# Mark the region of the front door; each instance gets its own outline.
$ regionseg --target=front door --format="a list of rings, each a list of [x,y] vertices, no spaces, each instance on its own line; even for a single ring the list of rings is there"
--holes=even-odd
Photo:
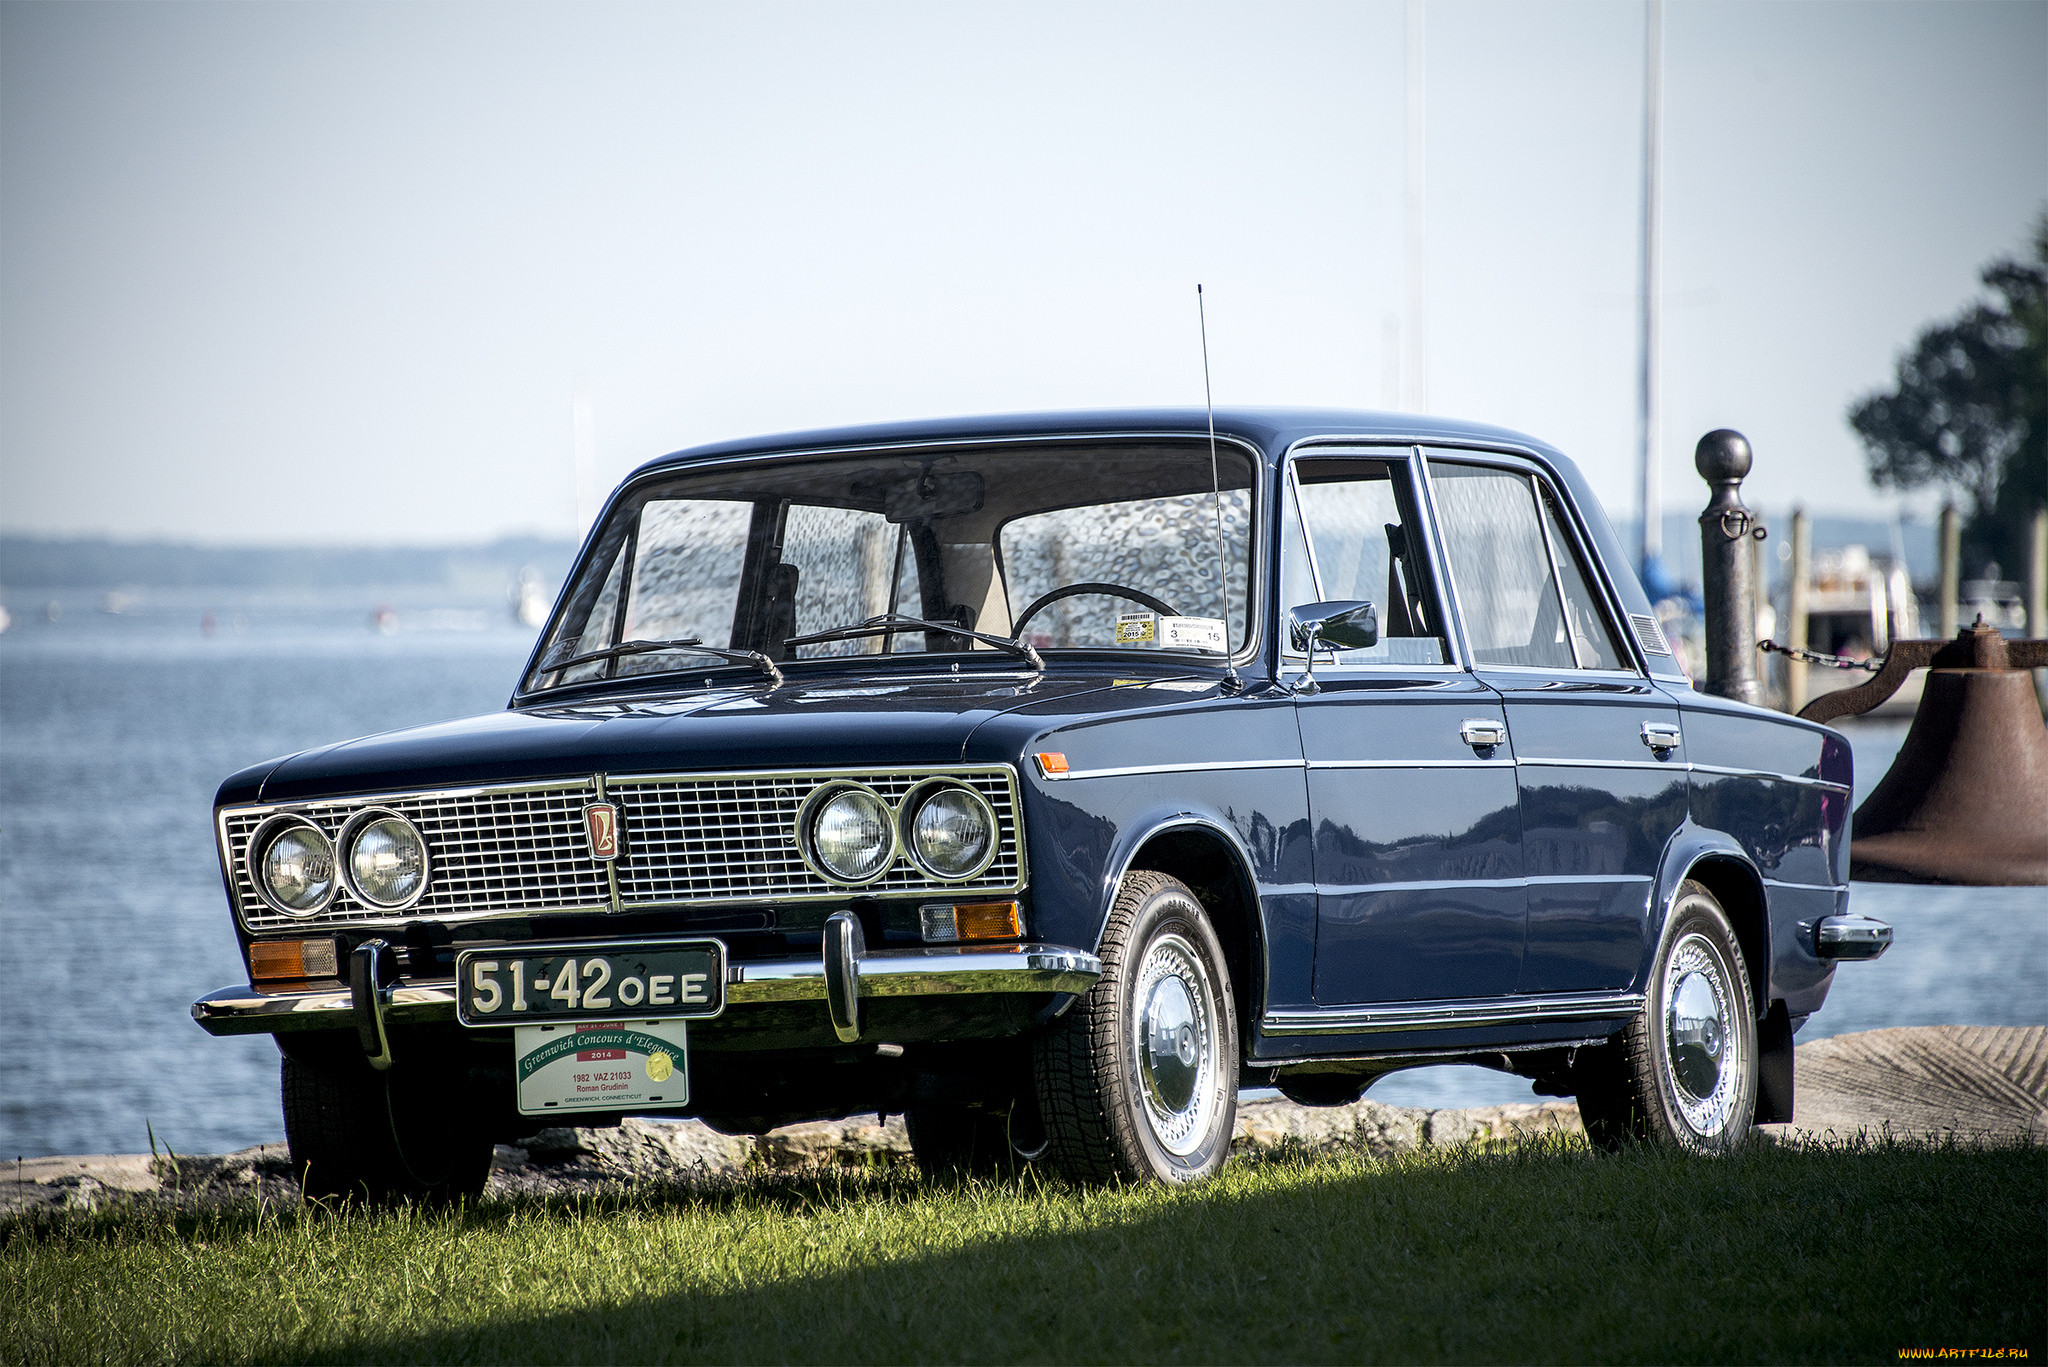
[[[1503,697],[1517,764],[1530,927],[1518,990],[1530,994],[1627,989],[1647,951],[1652,921],[1650,901],[1664,849],[1687,812],[1687,774],[1677,706],[1637,668],[1571,518],[1547,479],[1534,469],[1431,455],[1428,472],[1439,527],[1476,673]]]
[[[1381,635],[1375,647],[1316,655],[1314,692],[1302,687],[1307,661],[1298,654],[1287,662],[1307,766],[1317,915],[1314,997],[1318,1005],[1466,999],[1511,994],[1519,978],[1525,927],[1520,821],[1511,746],[1483,743],[1504,733],[1505,715],[1499,695],[1455,662],[1434,555],[1417,509],[1414,463],[1408,453],[1297,458],[1283,487],[1282,610],[1312,602],[1362,598],[1378,606]]]

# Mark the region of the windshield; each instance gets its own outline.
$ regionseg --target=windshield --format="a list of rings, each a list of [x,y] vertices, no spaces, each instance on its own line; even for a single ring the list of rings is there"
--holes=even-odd
[[[780,459],[644,485],[617,504],[559,609],[526,691],[635,675],[732,669],[735,664],[685,643],[782,662],[863,655],[997,650],[1001,645],[940,628],[972,630],[1047,650],[1185,651],[1218,659],[1246,643],[1247,548],[1253,464],[1233,446],[1217,449],[1223,548],[1220,573],[1208,444],[1153,441]]]

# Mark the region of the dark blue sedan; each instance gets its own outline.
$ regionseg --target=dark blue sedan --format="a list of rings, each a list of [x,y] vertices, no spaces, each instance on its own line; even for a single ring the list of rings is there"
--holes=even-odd
[[[1558,451],[1512,432],[1436,420],[1346,412],[1225,410],[1157,411],[1037,415],[838,430],[701,447],[650,462],[612,495],[504,712],[330,746],[247,769],[223,783],[215,817],[223,874],[251,979],[194,1005],[207,1031],[275,1035],[291,1153],[310,1193],[404,1196],[479,1190],[495,1143],[552,1124],[610,1124],[629,1114],[694,1116],[731,1133],[868,1111],[905,1114],[918,1161],[930,1171],[999,1172],[1030,1161],[1085,1180],[1195,1180],[1225,1162],[1240,1087],[1269,1085],[1306,1104],[1348,1103],[1385,1073],[1429,1063],[1480,1063],[1577,1099],[1592,1137],[1717,1150],[1792,1112],[1792,1032],[1824,1001],[1836,960],[1880,951],[1883,929],[1846,912],[1850,747],[1832,730],[1694,692],[1586,481]]]

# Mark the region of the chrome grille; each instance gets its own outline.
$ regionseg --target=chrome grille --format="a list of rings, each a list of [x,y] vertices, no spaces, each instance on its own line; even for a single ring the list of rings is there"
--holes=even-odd
[[[840,899],[853,895],[942,895],[1011,890],[1023,885],[1014,776],[1006,767],[977,769],[849,770],[607,778],[604,796],[619,806],[625,847],[615,869],[621,906]],[[524,912],[609,910],[612,901],[604,866],[589,856],[582,808],[598,796],[595,779],[572,785],[529,785],[225,809],[218,818],[238,915],[251,931],[433,919],[452,920]],[[964,885],[934,880],[902,855],[881,879],[856,891],[832,884],[808,868],[793,841],[796,814],[820,784],[850,779],[863,783],[896,807],[914,785],[943,774],[973,788],[989,802],[998,819],[999,849],[988,870]],[[282,810],[303,816],[334,840],[350,816],[367,805],[395,810],[415,822],[428,844],[431,880],[421,901],[401,914],[362,905],[343,888],[325,910],[312,917],[289,917],[272,909],[258,894],[245,867],[249,841],[262,822]]]
[[[895,809],[913,786],[935,776],[935,771],[819,771],[803,773],[706,775],[684,778],[608,779],[607,795],[619,805],[627,852],[616,868],[622,905],[630,907],[678,902],[847,897],[850,892],[813,872],[801,856],[794,834],[799,808],[821,784],[850,778],[871,788]],[[858,890],[861,895],[1013,889],[1020,884],[1015,795],[1008,769],[942,771],[980,793],[996,812],[999,834],[998,853],[988,869],[966,884],[940,883],[902,854],[880,879]]]
[[[572,786],[524,787],[365,798],[225,811],[221,818],[241,918],[251,930],[420,918],[455,919],[498,912],[608,907],[609,891],[603,867],[589,858],[581,809],[595,797],[590,784]],[[391,912],[354,901],[344,888],[319,915],[303,918],[281,915],[263,901],[249,879],[245,856],[253,831],[270,815],[284,809],[312,821],[333,841],[351,814],[367,805],[395,810],[413,821],[429,845],[430,883],[422,899],[397,919]]]

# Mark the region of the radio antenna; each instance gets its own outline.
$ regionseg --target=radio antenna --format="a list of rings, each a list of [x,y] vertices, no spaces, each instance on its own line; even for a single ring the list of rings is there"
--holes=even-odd
[[[1221,599],[1220,610],[1224,629],[1227,678],[1227,691],[1235,692],[1243,687],[1234,665],[1229,628],[1228,572],[1220,498],[1220,482],[1215,431],[1213,396],[1206,339],[1206,312],[1202,285],[1197,283],[1198,315],[1201,338],[1206,406],[1212,473],[1212,500],[1215,518],[1219,582]]]

